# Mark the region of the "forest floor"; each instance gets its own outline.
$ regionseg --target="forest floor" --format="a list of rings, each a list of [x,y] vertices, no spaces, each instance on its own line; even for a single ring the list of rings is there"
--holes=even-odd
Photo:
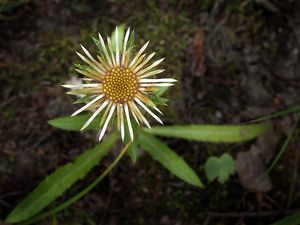
[[[116,26],[123,23],[135,29],[139,45],[150,39],[150,48],[161,57],[166,57],[164,64],[168,77],[175,77],[180,82],[165,95],[170,99],[168,107],[163,108],[165,124],[236,124],[248,122],[261,116],[299,104],[300,94],[299,56],[300,44],[300,3],[296,0],[283,1],[277,0],[254,1],[250,0],[185,0],[129,1],[125,0],[85,1],[58,0],[48,1],[27,0],[10,9],[6,9],[0,4],[0,180],[0,225],[9,212],[46,176],[60,166],[71,161],[82,152],[96,144],[95,132],[69,132],[53,128],[47,124],[48,119],[69,115],[77,109],[72,103],[75,99],[67,95],[61,86],[65,81],[78,76],[72,66],[79,60],[74,51],[80,51],[80,44],[96,50],[92,40],[99,32],[108,36]],[[205,189],[198,189],[180,181],[147,155],[140,151],[137,163],[133,166],[128,156],[123,159],[118,167],[99,185],[85,197],[51,219],[45,219],[37,224],[105,224],[112,225],[123,224],[202,225],[225,224],[271,224],[292,212],[300,209],[300,181],[298,177],[300,144],[299,129],[295,130],[292,140],[284,154],[266,179],[265,185],[255,185],[255,175],[249,177],[247,171],[240,171],[223,184],[216,182],[209,183],[205,181],[204,164],[209,156],[218,156],[227,151],[235,158],[242,152],[251,154],[258,151],[266,160],[261,165],[242,157],[242,163],[249,163],[248,170],[263,172],[276,156],[297,119],[295,114],[271,120],[272,128],[269,133],[253,141],[237,145],[200,143],[168,138],[163,139],[173,149],[182,156],[205,182]],[[64,196],[60,198],[57,203],[77,192],[93,181],[114,158],[121,147],[121,143],[83,180],[79,182]]]

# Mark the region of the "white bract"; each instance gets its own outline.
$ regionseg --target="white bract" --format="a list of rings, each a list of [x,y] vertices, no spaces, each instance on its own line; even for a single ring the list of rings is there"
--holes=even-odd
[[[77,54],[87,65],[75,70],[86,77],[82,79],[85,83],[79,84],[66,84],[62,86],[72,89],[69,94],[88,96],[92,100],[72,114],[72,117],[86,110],[90,110],[95,111],[83,126],[82,130],[86,128],[99,114],[103,112],[102,116],[101,129],[99,136],[99,141],[102,139],[111,120],[115,115],[117,119],[117,127],[121,134],[122,140],[124,140],[125,132],[125,125],[128,129],[130,138],[133,142],[134,136],[132,122],[136,122],[139,125],[144,124],[150,128],[149,123],[142,112],[146,112],[156,120],[162,124],[161,119],[152,110],[162,114],[150,97],[158,91],[158,87],[165,87],[172,86],[176,80],[171,78],[150,78],[161,73],[165,70],[156,68],[164,59],[160,59],[150,63],[155,53],[152,53],[147,56],[144,52],[150,42],[145,43],[136,54],[132,54],[133,47],[128,44],[131,34],[129,28],[123,37],[119,37],[119,32],[117,27],[113,41],[107,36],[107,45],[99,33],[99,38],[100,54],[94,58],[87,49],[81,46],[86,56],[77,52]],[[124,40],[120,45],[119,39]]]

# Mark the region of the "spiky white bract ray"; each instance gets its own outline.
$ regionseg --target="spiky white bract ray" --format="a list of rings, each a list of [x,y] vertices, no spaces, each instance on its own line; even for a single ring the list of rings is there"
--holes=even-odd
[[[149,43],[149,41],[145,44],[144,45],[140,50],[139,50],[137,54],[130,63],[128,67],[131,68],[135,63],[143,52],[144,52],[147,47]]]
[[[135,116],[135,112],[131,110],[131,112],[134,118],[138,125],[140,125],[140,123],[136,115]],[[129,105],[128,107],[130,108]]]
[[[175,84],[171,83],[144,83],[140,84],[140,87],[150,87],[154,86],[159,87],[165,87],[172,86]]]
[[[143,75],[145,73],[158,65],[165,59],[163,58],[161,59],[160,59],[156,61],[152,64],[144,69],[136,73],[137,76]]]
[[[123,105],[121,105],[120,109],[120,113],[121,119],[120,117],[121,121],[121,138],[123,142],[124,140],[125,133],[124,130],[124,112]]]
[[[106,73],[99,68],[93,63],[78,52],[76,52],[79,57],[85,62],[89,65],[99,73],[101,74],[105,74]]]
[[[89,52],[85,47],[81,45],[81,47],[90,60],[95,64],[96,64],[96,65],[101,71],[106,72],[106,69],[98,62],[93,58]]]
[[[104,97],[104,94],[102,94],[98,96],[84,106],[73,113],[71,116],[74,116],[82,112],[95,103],[99,100]]]
[[[160,69],[158,70],[154,70],[146,73],[141,76],[139,76],[139,80],[140,79],[156,75],[161,73],[165,71],[164,69]]]
[[[128,101],[130,109],[136,113],[141,122],[143,122],[148,128],[152,128],[151,127],[148,121],[147,120],[140,111],[136,105],[133,101],[129,102]]]
[[[121,64],[123,66],[125,65],[126,51],[127,43],[129,38],[130,32],[130,26],[127,30],[127,31],[125,35],[123,49]]]
[[[93,81],[93,79],[89,78],[82,78],[82,80],[87,81]]]
[[[133,71],[135,67],[136,68],[145,58],[146,54],[142,54],[137,60],[133,66],[132,66],[131,70]]]
[[[119,40],[118,29],[116,26],[116,31],[115,31],[116,33],[115,38],[116,52],[116,65],[119,66],[120,66],[120,59],[119,44]]]
[[[137,72],[147,64],[153,57],[156,53],[155,52],[151,54],[150,54],[141,64],[136,67],[133,71],[135,74]]]
[[[170,78],[162,78],[160,79],[140,79],[139,82],[142,83],[154,83],[158,82],[156,83],[161,83],[165,82],[167,83],[176,82],[177,80]]]
[[[114,103],[110,109],[109,113],[104,124],[100,134],[99,137],[99,141],[101,140],[104,135],[105,132],[107,128],[109,122],[113,114],[116,107],[116,103],[115,105]]]
[[[81,129],[82,130],[83,130],[90,125],[90,124],[101,111],[109,104],[109,101],[107,100],[105,100],[100,106],[87,121],[83,126]]]
[[[100,33],[98,33],[100,42],[104,52],[106,59],[108,62],[111,68],[112,67],[113,67],[112,61],[108,53],[106,46],[102,37]]]
[[[126,102],[124,106],[125,112],[125,114],[127,119],[127,123],[128,127],[131,140],[132,142],[133,140],[133,131],[130,118],[128,107],[127,103]]]
[[[68,88],[82,88],[95,87],[99,87],[103,85],[99,83],[90,83],[88,84],[68,84],[62,85],[63,87]]]
[[[147,108],[148,107],[144,105],[138,98],[134,98],[134,99],[141,107],[145,109],[145,111],[146,111],[155,119],[160,123],[163,124],[163,123],[158,116],[155,115],[151,110]]]
[[[120,104],[117,104],[117,128],[119,132],[120,130],[121,122],[120,118],[121,120],[121,116],[120,113],[121,113],[120,109],[121,111],[120,106],[121,108]]]
[[[113,50],[112,47],[112,43],[110,38],[108,37],[107,36],[107,41],[110,54],[112,61],[114,67],[116,67],[116,63]]]
[[[135,46],[130,42],[134,32],[128,28],[126,32],[121,32],[120,28],[116,28],[115,33],[112,38],[106,37],[106,44],[100,33],[98,35],[100,41],[96,40],[96,44],[99,48],[98,54],[94,57],[85,47],[81,45],[82,50],[84,54],[76,52],[79,57],[87,64],[85,65],[76,65],[76,71],[84,76],[82,84],[67,84],[62,86],[73,89],[67,94],[79,95],[86,98],[81,100],[86,103],[72,114],[72,117],[87,110],[93,110],[93,113],[80,130],[87,128],[96,117],[100,117],[100,124],[101,130],[99,134],[99,141],[103,138],[112,118],[117,116],[117,127],[120,132],[123,142],[127,131],[132,142],[134,138],[134,125],[140,126],[144,124],[149,128],[151,127],[145,115],[148,114],[157,121],[162,124],[162,120],[156,114],[161,112],[156,105],[152,97],[154,93],[158,91],[160,87],[171,86],[175,84],[176,80],[171,78],[161,78],[156,76],[164,72],[164,70],[156,67],[165,59],[159,59],[153,62],[151,62],[156,53],[147,54],[145,51],[149,44],[149,41],[136,51]],[[87,103],[87,99],[91,99]]]

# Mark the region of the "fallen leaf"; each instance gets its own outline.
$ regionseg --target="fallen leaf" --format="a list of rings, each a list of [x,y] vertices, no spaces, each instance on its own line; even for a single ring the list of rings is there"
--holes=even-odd
[[[254,144],[249,151],[243,152],[239,152],[236,157],[236,170],[240,180],[243,186],[251,191],[258,192],[267,192],[272,189],[272,184],[270,179],[268,175],[262,176],[264,173],[266,169],[266,167],[260,154],[258,149]]]
[[[192,73],[196,75],[197,76],[202,76],[206,71],[204,48],[203,42],[204,44],[203,37],[203,30],[201,29],[199,29],[195,34],[194,38],[193,47],[192,47],[190,56],[191,60],[191,67]]]
[[[278,134],[276,132],[273,127],[267,132],[267,133],[259,137],[254,145],[251,146],[250,150],[243,152],[239,152],[236,157],[236,171],[242,184],[245,188],[255,192],[267,192],[272,189],[272,183],[268,174],[265,174],[267,167],[271,161],[274,156],[277,144],[279,140]]]

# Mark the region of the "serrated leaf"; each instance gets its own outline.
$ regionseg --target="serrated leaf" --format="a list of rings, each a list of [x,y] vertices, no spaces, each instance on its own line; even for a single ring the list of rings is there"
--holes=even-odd
[[[94,97],[92,96],[84,96],[78,99],[74,102],[72,103],[75,104],[88,103],[94,99]]]
[[[151,135],[144,132],[139,132],[138,142],[143,150],[144,150],[160,163],[173,174],[184,181],[190,184],[194,185],[198,187],[204,187],[201,181],[197,175],[189,165],[179,156],[171,149],[164,143],[155,137]]]
[[[90,118],[91,114],[85,114],[81,115],[72,117],[70,116],[66,117],[62,117],[49,120],[48,122],[51,126],[65,130],[72,131],[79,131],[88,119]],[[100,121],[99,117],[96,117],[91,123],[85,130],[94,129],[98,128],[99,127]]]
[[[53,201],[60,196],[68,189],[77,181],[85,176],[92,168],[98,164],[101,159],[110,149],[117,140],[117,136],[114,134],[100,144],[99,144],[91,150],[87,150],[78,157],[77,157],[73,163],[69,163],[61,167],[54,172],[45,179],[24,199],[20,202],[16,208],[9,214],[6,220],[7,223],[16,223],[27,219],[33,216],[39,212]]]
[[[149,129],[145,128],[144,131],[152,134],[170,137],[182,138],[184,139],[197,141],[208,142],[220,142],[229,143],[240,142],[250,140],[259,136],[265,133],[271,126],[267,123],[257,123],[259,124],[241,125],[189,125],[177,126],[179,125],[171,126],[156,126]]]
[[[219,182],[223,184],[224,182],[228,180],[229,176],[233,174],[235,171],[235,162],[233,158],[227,153],[225,153],[219,158],[213,156],[208,158],[208,159],[205,165],[205,169],[206,175],[208,179],[210,182],[217,178]]]

